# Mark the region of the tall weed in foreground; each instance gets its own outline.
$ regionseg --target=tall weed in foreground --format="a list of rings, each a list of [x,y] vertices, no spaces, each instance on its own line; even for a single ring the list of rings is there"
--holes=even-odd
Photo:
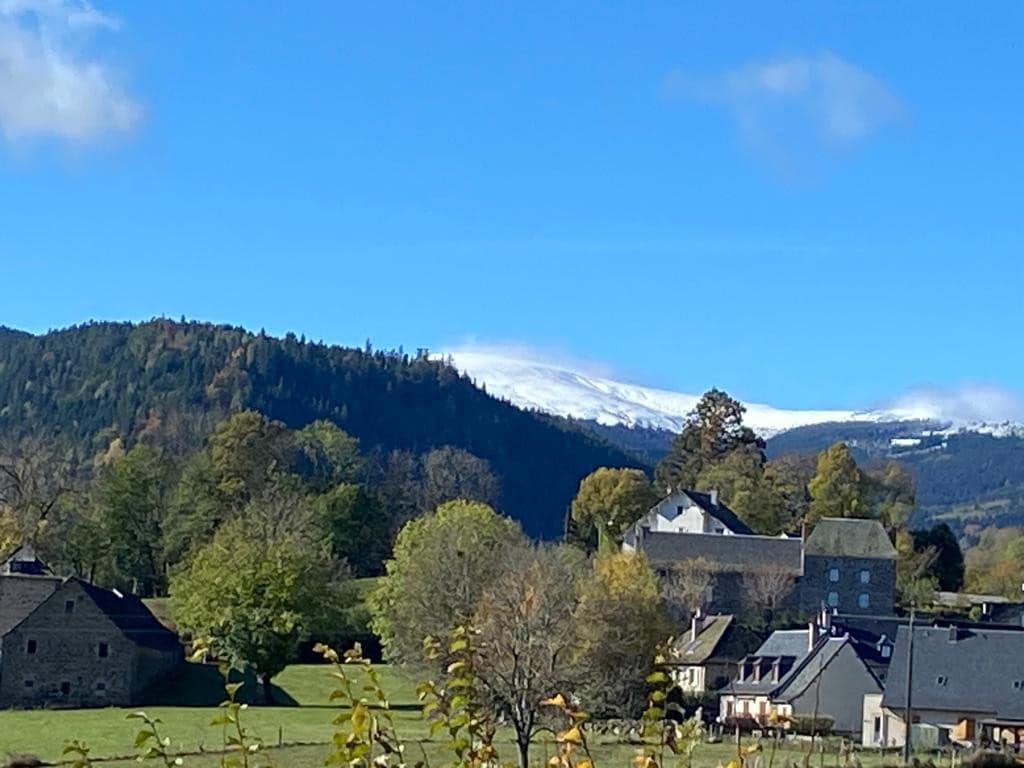
[[[405,747],[397,735],[388,697],[381,685],[377,671],[363,655],[359,643],[342,655],[325,645],[319,643],[314,649],[335,666],[333,674],[338,686],[330,694],[331,702],[341,702],[342,709],[332,722],[336,729],[331,740],[331,750],[325,761],[325,765],[346,765],[352,768],[386,768],[405,766],[404,755]],[[358,670],[358,676],[352,674],[352,670]]]

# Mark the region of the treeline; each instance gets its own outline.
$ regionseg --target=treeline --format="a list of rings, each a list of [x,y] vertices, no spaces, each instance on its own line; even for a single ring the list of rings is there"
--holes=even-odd
[[[188,564],[194,553],[213,540],[217,531],[231,522],[270,542],[286,532],[325,556],[336,571],[360,577],[380,575],[396,532],[407,521],[449,499],[466,498],[497,505],[502,489],[488,462],[450,445],[417,454],[403,450],[364,455],[357,440],[329,421],[315,421],[296,431],[255,411],[241,411],[218,423],[203,447],[182,457],[143,436],[127,451],[117,437],[95,461],[90,481],[84,483],[52,471],[58,460],[47,446],[28,439],[0,453],[0,551],[28,542],[59,572],[73,572],[91,581],[148,596],[166,594],[169,577]]]
[[[458,372],[420,350],[413,354],[331,346],[290,335],[280,339],[236,328],[156,319],[143,324],[93,323],[37,336],[9,331],[0,332],[0,435],[10,441],[40,437],[68,472],[85,475],[116,439],[127,448],[143,440],[174,456],[187,456],[201,447],[215,424],[238,410],[254,410],[295,430],[318,420],[331,421],[359,440],[367,453],[401,450],[419,454],[450,444],[488,461],[503,487],[502,510],[519,521],[531,536],[556,537],[563,532],[564,518],[577,478],[601,465],[620,466],[632,463],[628,455],[565,421],[525,412],[491,397]]]

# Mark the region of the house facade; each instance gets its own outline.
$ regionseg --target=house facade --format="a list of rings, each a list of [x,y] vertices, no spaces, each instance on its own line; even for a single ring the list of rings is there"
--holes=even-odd
[[[677,688],[685,695],[698,695],[717,690],[728,684],[736,661],[734,656],[738,631],[733,615],[708,615],[698,612],[692,616],[689,630],[674,643],[666,667]]]
[[[839,634],[813,623],[807,629],[774,632],[756,653],[738,662],[736,677],[723,691],[720,701],[720,718],[748,719],[763,727],[776,723],[784,723],[787,718],[816,716],[831,719],[833,732],[860,735],[863,723],[863,702],[866,695],[880,693],[883,685],[864,656],[865,648],[846,633]]]
[[[803,544],[804,560],[801,584],[801,604],[805,611],[814,611],[823,605],[832,610],[847,614],[892,614],[895,603],[896,551],[882,525],[876,520],[825,518],[818,522]]]
[[[1024,631],[1019,628],[972,625],[902,627],[898,629],[889,672],[882,695],[866,699],[862,741],[868,746],[902,747],[906,736],[907,676],[910,669],[910,695],[912,719],[911,739],[920,745],[923,738],[930,738],[939,743],[953,742],[974,745],[1006,745],[1020,752],[1024,743]],[[913,636],[911,662],[911,631]]]
[[[61,579],[45,575],[0,575],[0,708],[123,706],[133,704],[156,683],[175,672],[183,660],[183,650],[176,636],[161,625],[137,597],[99,588],[77,579]]]
[[[632,527],[625,538],[627,548],[631,548],[646,533],[678,533],[732,535],[749,535],[754,532],[739,519],[737,515],[719,500],[717,491],[706,493],[689,490],[678,490],[670,492]]]
[[[644,551],[656,571],[665,579],[675,573],[692,570],[698,565],[709,573],[707,592],[700,606],[710,612],[735,614],[753,610],[797,610],[810,617],[824,607],[836,612],[855,615],[891,615],[895,604],[895,551],[882,525],[876,520],[840,519],[824,518],[806,539],[786,536],[762,536],[740,533],[720,534],[680,531],[656,530],[645,524],[636,526],[625,539],[623,549]]]

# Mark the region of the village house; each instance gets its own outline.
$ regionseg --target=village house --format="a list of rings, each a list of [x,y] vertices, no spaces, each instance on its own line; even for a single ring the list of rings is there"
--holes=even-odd
[[[692,616],[689,630],[675,641],[666,666],[677,688],[685,695],[699,695],[719,689],[728,683],[737,658],[736,637],[739,633],[733,615],[705,615],[698,611]]]
[[[5,558],[0,566],[0,708],[121,706],[137,703],[146,691],[178,669],[183,660],[183,649],[175,634],[161,625],[138,597],[94,586],[76,578],[56,578],[27,546]]]
[[[831,722],[834,733],[860,734],[863,721],[864,695],[881,692],[883,684],[876,673],[876,656],[889,653],[888,649],[860,641],[830,623],[826,613],[823,624],[813,621],[806,629],[775,631],[754,654],[740,660],[736,665],[737,675],[723,690],[720,699],[720,719],[725,722],[735,719],[747,720],[760,727],[785,727],[788,719],[817,717]]]
[[[824,518],[819,520],[803,545],[804,562],[801,583],[801,601],[805,611],[813,611],[822,605],[838,612],[850,614],[891,614],[895,604],[896,551],[881,523],[877,520],[846,518]]]
[[[704,570],[707,584],[703,597],[689,608],[702,608],[710,612],[734,614],[758,610],[795,610],[813,616],[822,606],[848,614],[892,614],[895,602],[895,549],[878,520],[835,518],[821,518],[806,539],[799,537],[754,535],[716,496],[681,490],[667,496],[626,533],[623,544],[624,551],[643,551],[662,579],[671,579],[674,572],[686,571],[689,582],[695,581],[695,570]]]
[[[913,659],[909,657],[911,630],[907,625],[899,627],[884,690],[865,697],[862,742],[869,746],[900,747],[905,742],[908,666],[911,672],[912,745],[935,746],[950,742],[976,746],[1005,744],[1020,752],[1024,741],[1024,631],[1017,627],[952,624],[948,626],[927,625],[913,627]]]
[[[632,546],[635,540],[650,532],[667,533],[690,533],[732,535],[748,535],[754,533],[727,506],[719,501],[718,492],[703,493],[690,490],[670,490],[668,494],[634,525],[626,535],[627,548]]]

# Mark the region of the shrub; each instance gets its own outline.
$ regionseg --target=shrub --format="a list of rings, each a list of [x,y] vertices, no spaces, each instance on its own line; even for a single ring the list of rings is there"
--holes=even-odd
[[[815,716],[811,715],[794,715],[789,718],[790,727],[790,731],[799,735],[812,736],[810,735],[825,736],[831,735],[834,725],[834,718],[828,716],[822,715]]]

